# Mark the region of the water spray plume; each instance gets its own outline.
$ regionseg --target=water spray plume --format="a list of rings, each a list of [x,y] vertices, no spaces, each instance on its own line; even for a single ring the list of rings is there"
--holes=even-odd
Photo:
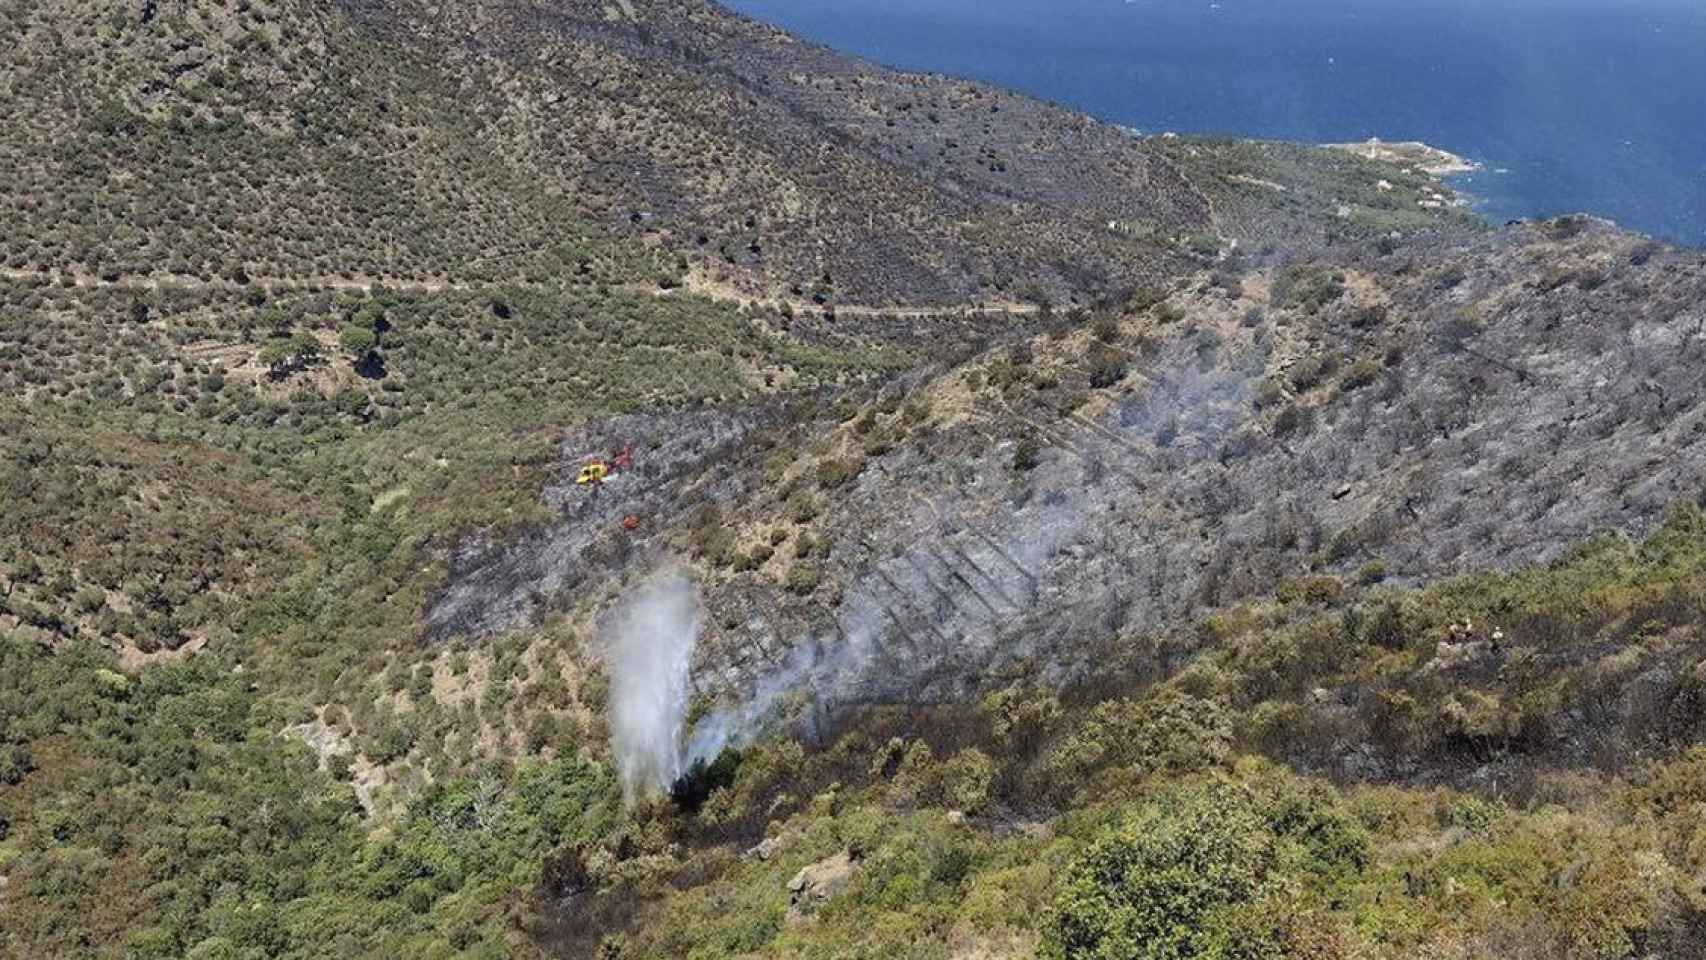
[[[655,575],[626,599],[618,613],[607,656],[610,685],[612,747],[626,803],[668,790],[686,769],[681,739],[690,695],[689,678],[693,651],[700,625],[700,608],[695,585],[683,572],[671,570]]]
[[[1080,505],[1064,502],[1031,509],[1026,524],[976,533],[974,539],[951,547],[959,565],[954,574],[965,589],[956,607],[977,612],[970,632],[963,623],[952,642],[905,596],[896,578],[922,580],[921,596],[933,583],[924,571],[955,562],[940,555],[948,550],[919,546],[878,563],[870,574],[854,583],[834,612],[834,628],[799,638],[782,661],[753,678],[740,696],[701,716],[690,733],[686,728],[690,670],[701,614],[695,586],[683,571],[663,572],[635,591],[618,612],[610,656],[613,749],[627,802],[670,790],[696,763],[713,764],[725,749],[745,747],[801,704],[815,712],[805,718],[814,725],[842,705],[909,697],[920,678],[948,663],[963,671],[1001,655],[992,618],[1020,614],[1034,602],[1037,570],[1047,569],[1048,559],[1082,529],[1085,515]],[[964,551],[984,547],[981,561]]]

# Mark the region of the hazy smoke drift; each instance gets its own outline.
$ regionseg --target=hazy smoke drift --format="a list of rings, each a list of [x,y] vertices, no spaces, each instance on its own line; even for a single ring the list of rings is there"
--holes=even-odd
[[[745,747],[783,697],[799,689],[814,687],[816,680],[842,658],[822,659],[816,643],[803,643],[795,648],[788,661],[782,668],[762,678],[745,702],[737,707],[718,710],[704,717],[697,725],[686,753],[686,761],[689,765],[696,761],[713,762],[726,747]]]
[[[870,569],[850,585],[835,612],[834,629],[800,639],[781,663],[757,677],[741,699],[700,717],[682,749],[687,660],[691,654],[693,627],[669,628],[681,640],[680,665],[671,696],[636,697],[618,707],[657,703],[657,714],[636,718],[656,746],[640,753],[651,758],[644,767],[618,749],[629,791],[668,784],[698,761],[713,762],[724,749],[745,747],[778,720],[792,716],[816,725],[840,707],[865,702],[906,702],[931,695],[930,684],[979,675],[991,663],[1031,654],[1021,622],[1043,602],[1057,554],[1075,540],[1093,546],[1101,533],[1089,525],[1114,493],[1094,490],[1102,481],[1086,479],[1077,462],[1063,458],[1038,470],[1056,496],[1038,498],[993,520],[928,503],[917,523],[960,533],[915,539],[901,552],[874,551]],[[1216,450],[1248,407],[1254,376],[1243,372],[1203,374],[1193,362],[1180,362],[1181,374],[1167,380],[1140,402],[1125,403],[1080,441],[1097,450],[1117,477],[1136,477],[1155,469],[1160,461],[1147,442],[1164,423],[1180,445],[1191,441]],[[677,574],[675,581],[683,596],[674,619],[697,625],[691,585]],[[652,629],[624,646],[650,651]],[[1007,469],[991,454],[990,471]]]
[[[696,588],[690,579],[678,570],[657,574],[627,599],[617,618],[612,647],[606,652],[611,681],[610,697],[612,746],[626,801],[630,802],[647,794],[666,790],[685,772],[681,737],[690,694],[689,679],[692,656],[700,625],[700,610]]]
[[[915,691],[921,678],[946,665],[968,673],[1000,655],[1001,623],[980,613],[955,627],[956,642],[932,643],[933,628],[919,623],[910,638],[899,620],[917,601],[895,598],[893,584],[943,561],[949,550],[918,547],[877,564],[889,571],[866,576],[851,587],[836,612],[836,630],[795,644],[784,663],[759,679],[740,704],[714,711],[699,720],[689,741],[684,762],[713,761],[723,749],[745,747],[800,697],[798,705],[824,710],[869,700],[905,699]],[[1081,504],[1065,500],[1059,506],[1039,505],[1004,529],[984,537],[988,552],[969,540],[954,548],[968,569],[1000,571],[1005,582],[991,582],[982,571],[968,574],[985,582],[988,595],[979,601],[971,596],[975,582],[965,579],[966,594],[959,598],[959,609],[978,611],[982,602],[996,603],[1001,614],[1018,617],[1035,602],[1034,598],[1012,601],[1034,590],[1035,572],[1046,568],[1049,558],[1082,530],[1087,515]],[[916,587],[919,596],[934,596],[927,580]],[[980,555],[977,561],[965,556],[966,548]]]
[[[883,605],[868,589],[855,588],[837,610],[837,632],[831,636],[807,638],[795,646],[781,666],[759,679],[740,705],[715,711],[698,720],[686,754],[686,763],[713,761],[726,748],[743,748],[758,736],[789,698],[797,693],[819,708],[859,700],[859,689],[884,663],[881,647],[888,638]],[[904,669],[891,675],[903,685],[909,681]]]

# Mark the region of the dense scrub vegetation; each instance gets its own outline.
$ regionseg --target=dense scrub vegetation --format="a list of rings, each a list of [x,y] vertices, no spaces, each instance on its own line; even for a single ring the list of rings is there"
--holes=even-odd
[[[790,42],[700,1],[642,4],[635,23],[600,0],[571,0],[550,10],[499,0],[446,8],[405,0],[328,7],[296,0],[113,7],[76,0],[9,2],[14,52],[5,77],[22,121],[0,135],[0,271],[88,281],[145,278],[422,283],[635,283],[673,288],[690,280],[808,303],[1012,301],[1037,290],[1057,299],[1091,296],[1105,282],[1149,278],[1220,249],[1223,239],[1358,235],[1384,229],[1464,228],[1460,217],[1421,215],[1413,202],[1423,182],[1340,155],[1142,140],[1049,105],[946,78],[903,75]],[[1288,185],[1279,193],[1254,183],[1273,174]],[[1383,175],[1399,185],[1387,194],[1374,189]]]
[[[1648,696],[1656,663],[1676,663],[1677,690],[1652,701],[1672,725],[1699,683],[1706,515],[1689,503],[1644,543],[1600,539],[1549,567],[1463,578],[1418,592],[1352,587],[1227,611],[1203,623],[1194,638],[1125,638],[1110,650],[1153,651],[1156,643],[1202,644],[1170,678],[1116,652],[1096,686],[1053,693],[1014,670],[975,705],[856,710],[829,745],[775,739],[724,757],[700,788],[625,814],[599,743],[558,729],[418,785],[382,829],[365,818],[347,753],[319,755],[292,732],[304,718],[215,653],[129,672],[87,639],[49,649],[15,635],[1,646],[0,867],[16,917],[4,944],[16,956],[515,955],[535,942],[571,955],[602,942],[605,957],[945,957],[974,948],[996,957],[1620,957],[1699,950],[1706,925],[1695,891],[1703,756],[1690,737],[1618,739],[1636,750],[1578,752],[1578,711],[1603,726],[1615,701]],[[1350,677],[1377,722],[1401,692],[1424,721],[1382,744],[1400,777],[1309,776],[1310,742]],[[1452,623],[1498,620],[1510,660],[1498,672],[1458,673]],[[789,885],[801,869],[841,857],[850,876],[818,902]],[[410,671],[382,679],[425,708],[434,693],[410,693]],[[1338,647],[1280,656],[1302,640],[1330,635]],[[527,656],[487,674],[527,669]]]
[[[524,523],[539,507],[532,501],[552,425],[624,409],[732,402],[775,392],[778,383],[805,390],[867,376],[905,356],[892,345],[836,339],[816,346],[767,332],[752,317],[699,300],[502,288],[481,292],[198,292],[179,297],[142,290],[85,291],[27,284],[7,287],[21,307],[0,334],[9,358],[0,363],[1,476],[16,505],[0,544],[15,614],[51,634],[123,637],[145,653],[180,647],[199,629],[231,625],[230,604],[300,569],[311,550],[371,563],[408,556],[423,537],[473,523]],[[359,331],[362,349],[341,354],[335,342]]]
[[[420,951],[506,957],[528,946],[517,925],[547,852],[575,839],[590,844],[613,836],[620,801],[603,754],[600,682],[573,629],[556,621],[496,644],[422,650],[420,614],[443,577],[442,553],[470,530],[502,535],[546,516],[537,494],[557,467],[554,445],[564,427],[596,415],[719,405],[861,381],[909,361],[907,344],[797,323],[705,301],[580,284],[300,284],[224,278],[166,283],[29,276],[0,281],[0,483],[11,505],[0,538],[0,894],[21,916],[0,934],[0,955],[173,957],[392,956]]]
[[[1607,739],[1650,746],[1578,759],[1573,713],[1616,698],[1644,696],[1655,641],[1625,645],[1612,639],[1637,626],[1684,665],[1664,713],[1694,702],[1706,557],[1706,514],[1687,504],[1647,542],[1597,541],[1551,567],[1464,578],[1423,591],[1350,590],[1319,601],[1285,600],[1205,621],[1207,635],[1236,618],[1251,624],[1241,643],[1209,645],[1160,683],[1112,669],[1093,688],[1053,693],[1016,676],[972,707],[860,710],[833,744],[816,751],[782,740],[740,754],[732,780],[674,823],[687,839],[713,845],[623,884],[658,898],[654,913],[612,948],[614,956],[947,957],[963,954],[1078,958],[1427,957],[1600,958],[1691,954],[1706,945],[1706,916],[1696,890],[1700,863],[1693,849],[1704,755],[1690,736],[1663,743],[1634,736]],[[1396,693],[1377,684],[1403,681],[1394,656],[1441,668],[1448,625],[1490,616],[1510,626],[1511,669],[1406,689],[1425,721],[1391,753],[1408,765],[1405,776],[1315,778],[1273,761],[1307,753],[1309,731],[1274,736],[1275,701],[1249,697],[1253,685],[1315,688],[1323,671],[1377,685],[1360,696],[1378,714]],[[1538,740],[1466,733],[1454,716],[1502,697],[1530,705],[1528,722],[1553,728]],[[853,860],[852,879],[816,910],[789,891],[796,872],[840,855]],[[1320,659],[1260,656],[1325,627],[1344,638]],[[1342,623],[1396,607],[1408,615],[1351,638]],[[1606,689],[1607,664],[1580,656],[1594,646],[1618,650],[1620,685]],[[1489,730],[1523,730],[1524,721],[1487,706]],[[1689,612],[1656,627],[1653,604]],[[1539,682],[1557,693],[1540,705],[1522,692]],[[1333,712],[1308,694],[1293,714]],[[1556,628],[1543,636],[1517,627],[1545,619]],[[1112,649],[1155,648],[1133,637]],[[712,842],[735,831],[733,849]],[[768,836],[737,862],[732,854]]]
[[[10,271],[109,281],[142,275],[206,281],[222,278],[430,281],[446,278],[491,282],[566,277],[583,283],[654,279],[675,272],[668,257],[613,240],[584,207],[537,190],[537,175],[523,159],[492,148],[452,76],[418,50],[373,42],[342,15],[301,3],[190,4],[161,9],[23,0],[10,5],[16,55],[7,65],[10,92],[30,120],[8,126],[0,156],[0,233],[6,237],[2,266]]]
[[[0,749],[0,894],[26,918],[0,944],[19,956],[563,955],[625,957],[1088,956],[1362,957],[1445,956],[1622,957],[1699,946],[1694,831],[1706,521],[1688,502],[1649,540],[1596,539],[1549,567],[1397,590],[1354,538],[1317,531],[1309,564],[1272,591],[1154,635],[1107,635],[1097,684],[1060,692],[1024,666],[992,677],[973,706],[853,711],[833,742],[772,740],[727,758],[675,802],[621,813],[606,755],[606,682],[583,624],[556,607],[507,637],[423,645],[419,618],[465,532],[501,537],[552,519],[538,492],[561,467],[551,446],[563,426],[593,414],[679,409],[875,379],[920,356],[916,343],[683,297],[543,286],[339,289],[231,283],[188,293],[31,281],[15,283],[0,478],[20,506],[0,536],[8,689]],[[798,603],[835,604],[834,512],[901,445],[939,440],[934,399],[890,385],[865,404],[833,397],[753,440],[767,521],[747,531],[709,505],[674,536],[705,569],[775,578]],[[1200,366],[1232,344],[1179,305],[1244,282],[1229,274],[1188,290],[1137,289],[1115,313],[1072,313],[950,375],[986,405],[1037,403],[1050,424],[1157,371],[1174,331]],[[1391,326],[1301,355],[1251,404],[1274,423],[1390,381]],[[1318,313],[1364,330],[1351,274],[1307,262],[1279,271],[1269,306],[1288,325]],[[1059,447],[1040,429],[997,457],[1015,495]],[[813,887],[790,893],[791,878],[830,862],[846,885]],[[1177,423],[1155,423],[1154,447],[1176,442]]]
[[[1238,435],[1212,436],[1221,467],[1414,401],[1415,353],[1437,341],[1485,366],[1448,367],[1449,403],[1400,413],[1419,442],[1460,428],[1500,374],[1530,383],[1507,340],[1636,301],[1649,331],[1686,313],[1701,264],[1568,218],[1480,248],[1497,270],[1426,255],[1473,226],[1417,204],[1437,187],[1428,177],[1304,147],[1130,135],[1017,96],[848,62],[697,2],[195,2],[136,6],[0,0],[14,54],[0,79],[19,114],[0,141],[0,957],[459,957],[1154,958],[1617,958],[1702,952],[1706,518],[1687,499],[1643,542],[1606,535],[1546,567],[1401,586],[1376,556],[1379,523],[1326,528],[1277,514],[1264,541],[1221,546],[1249,557],[1304,557],[1277,587],[1222,564],[1181,616],[1133,634],[1124,615],[1089,617],[1074,636],[1098,668],[1063,690],[1046,662],[1005,663],[939,704],[826,710],[788,696],[771,736],[692,770],[669,797],[624,810],[611,762],[598,622],[640,551],[677,549],[718,593],[704,646],[727,681],[777,655],[749,625],[755,609],[799,635],[848,597],[850,556],[900,554],[847,506],[872,495],[886,519],[918,505],[894,486],[898,471],[1023,507],[1071,455],[1092,487],[1112,468],[1088,450],[1100,436],[1163,478],[1205,444],[1192,381],[1239,356]],[[423,623],[468,560],[547,536],[596,496],[611,506],[573,558],[598,572],[549,595],[524,575],[504,585],[519,614],[500,634]],[[620,414],[650,425],[635,483],[664,472],[645,459],[688,433],[683,500],[642,516],[571,478]],[[1606,429],[1664,423],[1689,388],[1633,372]],[[1186,383],[1152,412],[1122,405],[1177,372]],[[1223,483],[1184,495],[1217,522],[1231,510]],[[1515,456],[1495,465],[1505,480],[1534,472]],[[695,717],[721,693],[705,680]]]
[[[0,645],[0,701],[4,708],[0,868],[10,876],[7,930],[0,947],[8,956],[243,957],[388,956],[453,949],[463,956],[507,957],[505,914],[515,906],[515,887],[536,878],[542,856],[560,843],[604,837],[617,816],[618,798],[608,772],[577,759],[495,766],[425,788],[387,830],[369,831],[347,777],[321,768],[306,745],[280,733],[288,719],[252,692],[249,681],[217,657],[202,657],[126,675],[92,644],[80,643],[53,653],[14,637]]]

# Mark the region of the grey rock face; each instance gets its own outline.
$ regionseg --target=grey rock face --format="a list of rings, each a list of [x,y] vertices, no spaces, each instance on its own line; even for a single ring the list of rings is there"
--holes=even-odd
[[[834,856],[805,867],[794,876],[788,885],[789,898],[788,919],[791,924],[805,921],[850,885],[856,873],[857,863],[846,851]]]

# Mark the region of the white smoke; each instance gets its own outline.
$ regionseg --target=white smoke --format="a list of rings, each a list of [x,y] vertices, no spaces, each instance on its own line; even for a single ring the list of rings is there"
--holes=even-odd
[[[738,706],[715,711],[699,719],[686,752],[686,762],[690,765],[696,762],[712,763],[726,748],[740,748],[751,742],[783,699],[796,691],[813,689],[815,678],[835,669],[834,664],[845,659],[845,648],[826,661],[817,642],[804,642],[795,647],[783,666],[759,679],[750,695]]]
[[[849,594],[837,613],[837,634],[829,638],[811,637],[797,644],[781,666],[758,679],[750,693],[737,706],[720,709],[701,718],[696,725],[686,753],[686,764],[713,762],[724,749],[745,747],[760,735],[776,717],[787,697],[801,693],[812,706],[832,705],[850,699],[853,690],[873,673],[880,658],[879,645],[886,640],[888,627],[880,600],[868,591],[856,589]]]
[[[966,674],[1008,653],[1000,619],[1020,617],[1041,602],[1039,579],[1055,565],[1054,556],[1085,534],[1101,500],[1081,482],[1061,482],[1056,499],[1043,498],[1010,514],[1000,526],[927,501],[924,517],[937,528],[970,531],[964,536],[930,538],[927,543],[876,562],[878,570],[852,585],[835,613],[835,630],[800,639],[781,663],[757,678],[739,702],[707,713],[688,735],[684,730],[689,694],[689,671],[700,615],[695,587],[679,571],[654,578],[625,607],[612,657],[613,742],[628,800],[671,785],[696,763],[712,763],[725,749],[745,747],[799,705],[819,712],[881,696],[904,696],[917,682],[944,667]],[[1114,470],[1136,475],[1155,468],[1160,461],[1149,444],[1160,422],[1177,420],[1179,443],[1216,447],[1249,404],[1250,378],[1238,374],[1202,373],[1192,364],[1180,364],[1181,374],[1154,391],[1144,404],[1123,407],[1097,430],[1080,433],[1080,442],[1112,461]],[[950,626],[918,616],[924,603],[934,603],[933,588],[917,574],[952,563],[960,572],[961,610],[985,609]],[[1053,469],[1058,479],[1073,476],[1083,458],[1060,457]],[[915,583],[912,597],[896,598],[895,583]]]
[[[1054,555],[1083,532],[1088,517],[1082,495],[1051,503],[1036,503],[1013,518],[1007,527],[953,541],[934,541],[934,551],[918,547],[876,563],[889,573],[869,575],[852,585],[836,612],[835,630],[800,639],[780,664],[757,678],[739,702],[713,711],[698,719],[689,737],[683,766],[713,762],[724,749],[745,747],[798,707],[820,711],[883,696],[905,696],[920,678],[947,664],[973,670],[1000,655],[1001,630],[996,615],[1019,616],[1036,602],[1036,572],[1049,569]],[[922,603],[935,600],[931,587],[919,585],[912,599],[896,599],[892,584],[916,577],[919,568],[938,569],[945,561],[968,573],[963,607],[978,611],[981,604],[994,605],[990,621],[961,623],[951,644],[927,624],[902,625],[899,619],[914,616]],[[956,516],[957,525],[968,529],[979,524]],[[943,510],[932,506],[929,515],[939,523]],[[823,715],[816,713],[795,719],[814,721]],[[981,600],[968,596],[981,591]]]
[[[607,661],[610,678],[610,707],[612,747],[626,803],[669,789],[685,770],[682,733],[690,695],[689,678],[693,652],[700,625],[700,607],[695,584],[681,571],[666,571],[653,577],[627,598],[618,614]]]
[[[766,717],[784,696],[805,686],[818,660],[816,644],[803,643],[796,647],[783,667],[760,679],[750,697],[737,707],[717,710],[699,719],[686,752],[686,762],[690,765],[697,762],[711,763],[726,748],[744,746]]]

